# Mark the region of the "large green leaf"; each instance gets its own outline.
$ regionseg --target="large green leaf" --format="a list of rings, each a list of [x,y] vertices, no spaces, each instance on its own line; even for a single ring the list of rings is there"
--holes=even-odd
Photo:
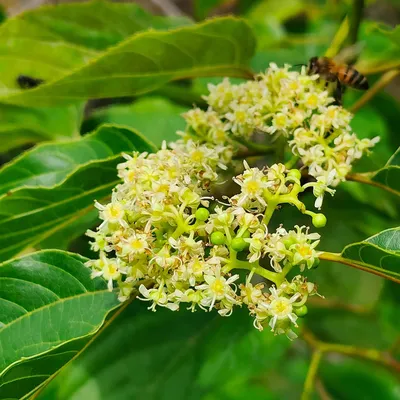
[[[157,145],[160,146],[163,141],[169,142],[179,139],[179,136],[175,133],[180,130],[184,130],[185,125],[185,121],[181,116],[187,109],[176,104],[161,97],[146,97],[136,101],[130,105],[117,105],[95,111],[85,123],[83,128],[92,129],[103,123],[114,123],[129,126],[138,130],[147,138]]]
[[[0,104],[0,152],[4,152],[15,147],[47,140],[64,140],[73,137],[79,136],[79,128],[81,123],[83,111],[83,105],[79,104],[63,107],[52,107],[36,109],[4,104]]]
[[[336,261],[392,280],[396,282],[400,283],[400,227],[388,229],[358,243],[350,244],[344,248],[340,255],[332,253],[323,253],[320,258],[332,261]]]
[[[144,138],[128,128],[106,126],[93,135],[83,139],[84,145],[77,141],[70,144],[65,144],[66,153],[64,159],[70,157],[69,164],[70,171],[79,161],[83,162],[68,175],[61,166],[58,176],[46,178],[42,174],[40,182],[49,185],[58,185],[47,187],[22,187],[4,194],[0,199],[0,259],[5,260],[27,248],[31,247],[56,233],[66,229],[93,209],[93,203],[95,199],[100,200],[110,195],[112,189],[119,181],[117,174],[116,167],[123,159],[119,154],[120,152],[143,151],[154,151],[154,146],[147,142]],[[38,169],[32,173],[52,172],[52,164],[56,161],[61,165],[63,160],[63,153],[59,152],[56,158],[51,157],[47,146],[41,146],[16,161],[22,163],[33,163]],[[16,170],[9,172],[11,177],[20,177],[20,179],[31,179],[30,184],[32,184],[32,175],[25,173],[17,175],[20,171]],[[40,154],[44,163],[35,159],[35,155]],[[81,154],[88,150],[90,154]],[[94,159],[94,161],[84,162],[89,159]],[[46,165],[46,157],[50,163]]]
[[[105,159],[119,154],[124,151],[136,150],[141,152],[157,150],[154,146],[138,133],[120,126],[107,124],[102,126],[94,133],[75,140],[62,143],[50,143],[40,145],[16,158],[0,169],[0,195],[20,187],[50,187],[58,184],[67,177],[67,175],[82,165],[92,161]]]
[[[33,389],[73,356],[84,341],[72,343],[65,347],[59,348],[69,342],[92,335],[100,328],[108,312],[119,305],[116,294],[108,291],[104,279],[91,279],[89,269],[83,265],[86,259],[74,254],[54,250],[40,252],[4,263],[0,265],[0,319],[2,326],[0,330],[0,397],[19,397]],[[28,361],[41,354],[43,359]]]
[[[17,83],[17,76],[24,75],[50,80],[66,74],[97,56],[98,52],[123,40],[130,35],[149,28],[164,29],[188,23],[187,19],[156,17],[148,14],[135,4],[114,4],[103,0],[79,4],[60,4],[55,7],[44,7],[23,13],[9,20],[0,27],[0,93],[5,94],[21,90]],[[54,107],[54,102],[50,102],[48,108],[34,109],[3,104],[0,105],[0,153],[15,147],[45,140],[64,139],[78,134],[83,108],[81,103],[67,107]]]
[[[115,4],[103,1],[93,1],[88,3],[74,4],[60,4],[55,7],[44,7],[23,13],[9,20],[0,27],[0,93],[5,95],[21,90],[17,83],[17,76],[24,75],[49,80],[68,74],[72,70],[86,63],[108,47],[116,44],[131,35],[146,29],[165,29],[189,23],[186,18],[164,18],[150,15],[135,4]],[[48,102],[49,108],[34,109],[3,104],[0,105],[0,152],[17,146],[44,140],[62,139],[78,134],[82,111],[82,103],[65,107],[54,107],[55,102]]]
[[[44,7],[23,13],[14,18],[10,19],[0,27],[0,57],[8,61],[0,64],[0,80],[3,93],[19,89],[16,79],[19,74],[31,76],[47,80],[53,80],[68,73],[73,69],[85,64],[109,47],[117,44],[135,33],[152,28],[159,29],[167,29],[189,22],[183,19],[155,17],[147,13],[135,4],[115,4],[104,1],[92,1],[87,3],[77,4],[61,4],[56,7]]]
[[[218,393],[222,395],[233,378],[250,381],[251,377],[263,370],[267,370],[276,367],[282,354],[290,343],[285,337],[276,338],[267,330],[261,333],[252,328],[250,318],[245,310],[237,310],[230,318],[224,318],[214,313],[197,312],[193,314],[183,310],[177,312],[161,309],[155,313],[149,312],[141,301],[134,301],[83,354],[63,371],[59,375],[37,398],[42,399],[76,399],[87,398],[91,400],[143,398],[148,400],[157,399],[183,399],[187,400],[202,399],[206,393]]]
[[[150,91],[172,80],[198,76],[219,76],[230,75],[249,76],[247,64],[254,51],[255,41],[251,28],[242,20],[229,17],[209,21],[202,24],[166,31],[148,31],[133,35],[116,46],[104,51],[87,63],[77,67],[71,72],[52,67],[42,69],[43,73],[40,77],[49,81],[31,90],[20,91],[14,90],[3,91],[0,101],[21,105],[40,106],[64,104],[86,99],[134,95]]]
[[[11,19],[1,26],[1,39],[30,39],[38,41],[38,43],[47,42],[63,41],[76,46],[75,49],[84,48],[90,48],[94,50],[103,50],[108,47],[116,44],[128,36],[140,31],[148,29],[166,29],[191,23],[188,18],[166,17],[155,16],[150,14],[134,3],[118,4],[106,1],[95,0],[83,3],[62,3],[52,7],[50,6],[38,8],[20,14],[16,17]],[[46,56],[56,59],[56,54],[46,54]],[[32,56],[34,51],[40,50],[32,48],[28,54]],[[58,63],[65,62],[69,60],[59,60]]]

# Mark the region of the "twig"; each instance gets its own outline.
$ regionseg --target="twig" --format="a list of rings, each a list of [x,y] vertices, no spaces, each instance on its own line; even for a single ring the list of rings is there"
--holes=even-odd
[[[382,75],[380,79],[375,83],[373,87],[366,92],[357,102],[350,107],[350,111],[354,113],[356,112],[375,96],[375,95],[392,81],[396,77],[400,74],[400,70],[391,70]]]
[[[322,351],[318,350],[315,350],[312,355],[311,362],[309,368],[304,386],[303,393],[302,392],[301,400],[306,400],[310,399],[312,394],[314,383],[320,362],[321,361]]]
[[[180,8],[175,5],[172,1],[168,0],[150,0],[150,2],[157,6],[166,16],[185,16],[185,15]]]
[[[324,260],[336,262],[361,270],[365,271],[383,278],[391,280],[397,283],[400,283],[400,279],[387,274],[383,272],[375,267],[377,269],[373,269],[372,267],[362,263],[363,262],[355,261],[343,257],[338,253],[324,252],[319,255],[319,259]]]
[[[350,24],[348,40],[348,44],[351,45],[355,44],[357,41],[359,28],[363,15],[364,8],[365,4],[365,0],[353,0],[353,4],[351,13],[350,18]]]
[[[302,337],[314,351],[320,351],[323,353],[337,353],[356,357],[376,362],[396,372],[396,373],[400,372],[400,362],[394,359],[389,352],[382,352],[376,349],[355,347],[351,345],[344,345],[340,344],[323,342],[316,338],[313,333],[306,328],[303,328]]]
[[[332,400],[331,396],[330,396],[322,382],[321,379],[317,379],[315,383],[315,388],[319,395],[321,400]]]
[[[390,193],[395,195],[400,196],[400,192],[397,191],[389,187],[378,182],[374,181],[370,179],[371,173],[352,173],[354,174],[349,174],[345,177],[347,181],[352,181],[366,184],[377,187]]]
[[[356,314],[364,316],[371,316],[372,309],[368,307],[354,304],[350,304],[334,300],[325,299],[313,297],[308,300],[308,304],[314,307],[347,311]]]

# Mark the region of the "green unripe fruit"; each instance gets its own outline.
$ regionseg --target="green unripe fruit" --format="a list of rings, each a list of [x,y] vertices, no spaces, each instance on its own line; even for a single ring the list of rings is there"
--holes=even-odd
[[[311,268],[314,269],[315,269],[319,266],[320,262],[320,259],[318,258],[316,258]]]
[[[226,241],[225,235],[221,232],[213,232],[211,235],[210,240],[211,238],[211,243],[215,245],[221,245],[225,244],[225,239]]]
[[[234,250],[238,252],[242,251],[248,247],[249,245],[243,238],[239,237],[240,238],[236,238],[232,239],[231,244],[231,248]]]
[[[251,234],[250,231],[246,230],[242,235],[241,237],[244,238],[250,238]]]
[[[317,228],[321,228],[325,226],[327,222],[327,220],[324,214],[320,213],[319,214],[315,214],[312,218],[312,222],[315,227]]]
[[[308,313],[308,309],[306,305],[303,305],[297,308],[294,308],[294,313],[299,317],[303,317]]]
[[[196,219],[200,221],[206,221],[208,218],[210,213],[209,212],[206,208],[198,208],[195,214]]]
[[[289,171],[288,176],[290,176],[298,179],[299,181],[301,178],[301,172],[297,169],[293,169]]]
[[[282,241],[286,248],[287,249],[288,249],[293,245],[297,243],[297,241],[295,237],[291,236],[290,236],[286,238]]]

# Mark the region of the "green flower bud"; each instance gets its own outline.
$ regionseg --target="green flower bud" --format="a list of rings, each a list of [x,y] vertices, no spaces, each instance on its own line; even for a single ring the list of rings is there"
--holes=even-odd
[[[244,238],[250,238],[251,234],[250,231],[246,230],[242,235],[241,237]]]
[[[208,218],[210,213],[209,212],[206,208],[198,208],[195,214],[196,219],[200,221],[206,221]]]
[[[320,263],[320,259],[318,258],[317,257],[314,261],[313,265],[310,267],[313,269],[319,268],[318,267]]]
[[[238,252],[242,251],[248,247],[250,245],[241,237],[237,238],[234,238],[231,242],[231,248],[236,251]]]
[[[308,313],[308,309],[306,305],[303,305],[297,308],[294,308],[294,313],[299,317],[303,317]]]
[[[298,179],[299,181],[301,178],[301,172],[297,169],[292,169],[288,172],[288,176],[290,176]]]
[[[221,245],[225,244],[225,239],[226,241],[225,235],[221,232],[216,231],[218,232],[212,232],[210,239],[212,244],[217,245]]]
[[[327,220],[324,214],[320,213],[319,214],[315,214],[312,218],[312,222],[315,227],[317,228],[321,228],[325,226],[327,222]]]
[[[289,236],[282,240],[282,242],[285,246],[287,250],[288,249],[293,245],[297,243],[297,241],[295,237],[293,236]]]

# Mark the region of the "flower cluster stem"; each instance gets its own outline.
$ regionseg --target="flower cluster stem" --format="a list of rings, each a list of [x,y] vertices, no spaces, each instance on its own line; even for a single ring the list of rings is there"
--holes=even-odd
[[[400,192],[393,189],[388,186],[382,184],[378,182],[376,182],[370,179],[371,175],[370,173],[351,173],[346,176],[346,180],[348,181],[352,181],[366,184],[377,187],[395,195],[400,196]]]
[[[301,398],[301,400],[307,400],[311,398],[311,396],[313,389],[318,369],[321,359],[322,355],[322,351],[318,350],[315,350],[312,355],[311,361],[304,386],[303,392]]]
[[[314,336],[313,333],[305,328],[303,328],[302,337],[313,350],[313,354],[305,383],[301,400],[307,400],[311,398],[312,391],[319,365],[323,354],[328,353],[337,353],[369,360],[381,364],[397,374],[400,372],[400,363],[392,357],[389,353],[380,351],[376,349],[360,348],[355,346],[323,342]]]
[[[348,40],[348,44],[351,45],[355,44],[357,42],[358,34],[359,29],[362,18],[365,5],[365,0],[353,0],[353,4],[352,9],[350,16],[350,23]],[[353,62],[356,60],[352,60]]]
[[[363,263],[362,262],[349,259],[342,257],[339,253],[323,252],[317,257],[321,260],[324,260],[336,262],[358,269],[368,272],[373,274],[393,281],[400,284],[400,279],[395,277],[396,276],[388,275],[383,269]]]
[[[272,282],[276,285],[278,285],[280,278],[279,274],[271,271],[269,271],[259,265],[258,262],[251,263],[247,261],[237,260],[238,259],[231,261],[229,264],[229,270],[236,269],[242,269],[252,271],[257,274]]]

